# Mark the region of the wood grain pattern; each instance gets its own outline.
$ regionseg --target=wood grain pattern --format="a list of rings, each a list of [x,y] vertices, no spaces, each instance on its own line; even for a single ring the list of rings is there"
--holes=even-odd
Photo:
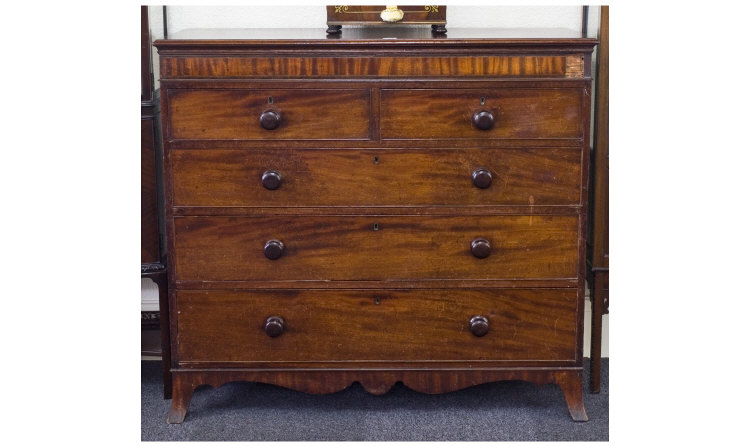
[[[437,38],[416,30],[389,31],[349,30],[327,39],[323,30],[286,32],[277,30],[189,31],[182,38],[157,42],[162,64],[162,94],[168,222],[172,348],[179,356],[173,363],[175,397],[168,422],[182,422],[195,386],[238,380],[262,381],[307,392],[335,392],[358,380],[370,393],[383,394],[398,380],[418,391],[439,393],[496,380],[523,380],[560,385],[573,420],[586,420],[581,385],[590,94],[590,55],[596,40],[556,36],[512,36],[503,30],[455,31]],[[263,130],[258,119],[266,109],[281,114],[279,129]],[[278,260],[266,259],[263,246],[275,238],[285,246]],[[471,255],[470,243],[485,238],[491,250],[484,260]],[[479,168],[487,169],[480,182],[481,189],[473,185],[472,176]],[[260,177],[271,170],[282,178],[268,177],[265,188]],[[471,121],[483,110],[479,124],[489,129],[482,132]],[[271,316],[283,318],[275,321],[267,334],[263,327]],[[470,320],[482,323],[472,335]]]
[[[464,138],[483,139],[506,138],[581,138],[583,129],[581,121],[582,99],[581,92],[571,89],[506,89],[382,89],[381,94],[381,139],[435,138],[448,139]],[[484,110],[491,111],[497,123],[489,130],[479,130],[472,123],[473,114]]]
[[[175,287],[182,290],[260,290],[283,289],[316,289],[327,290],[350,289],[367,289],[371,290],[387,288],[409,289],[432,288],[454,289],[479,288],[577,288],[578,283],[576,278],[558,278],[530,279],[526,278],[510,279],[411,279],[363,280],[331,281],[327,280],[303,280],[265,281],[253,280],[221,281],[179,280],[175,282]]]
[[[349,216],[353,215],[394,216],[473,216],[477,218],[484,216],[513,215],[579,215],[581,206],[547,205],[459,206],[442,205],[429,207],[407,206],[360,206],[338,207],[315,207],[311,206],[295,207],[243,207],[239,206],[225,207],[198,207],[192,206],[172,207],[172,216],[259,216],[263,215],[292,216]]]
[[[233,150],[181,150],[172,152],[172,165],[174,174],[174,206],[399,206],[452,205],[460,206],[483,205],[577,205],[580,198],[580,148],[500,149],[477,148],[473,149],[385,150],[295,150],[273,149]],[[481,166],[492,172],[492,183],[486,190],[475,187],[472,182],[472,173]],[[273,191],[263,187],[261,177],[269,169],[281,173],[281,186]]]
[[[565,73],[566,77],[575,78],[580,78],[584,76],[584,65],[585,59],[583,55],[571,55],[565,57]]]
[[[584,405],[582,386],[582,370],[574,372],[570,371],[566,372],[557,372],[555,375],[555,381],[560,387],[564,394],[568,409],[572,419],[577,422],[583,422],[588,421],[588,417]]]
[[[258,78],[347,78],[370,77],[558,77],[582,77],[582,72],[571,73],[564,56],[506,55],[490,55],[486,56],[362,57],[265,57],[261,56],[247,57],[162,57],[161,67],[162,75],[169,78],[202,78],[225,77]]]
[[[581,368],[479,368],[465,369],[453,368],[444,370],[438,369],[402,369],[376,370],[359,368],[355,370],[339,369],[292,369],[288,370],[268,369],[243,369],[237,368],[217,370],[189,370],[179,369],[175,371],[173,399],[167,422],[172,423],[180,423],[184,421],[193,392],[198,386],[207,384],[215,388],[229,382],[238,381],[251,381],[268,383],[312,394],[326,394],[341,391],[356,382],[361,384],[365,390],[372,394],[381,395],[389,391],[398,381],[415,391],[434,394],[450,392],[489,382],[509,380],[522,380],[539,385],[553,383],[560,385],[568,404],[568,412],[579,420],[584,420],[582,393],[577,392],[576,386],[581,389]],[[559,411],[564,412],[565,408],[561,404]]]
[[[275,140],[294,139],[298,140],[331,139],[364,139],[369,137],[369,115],[370,103],[369,90],[362,89],[342,90],[313,89],[307,90],[223,90],[172,89],[168,91],[169,138],[184,139],[252,139]],[[259,121],[262,112],[272,110],[281,114],[281,123],[274,131],[262,128]]]
[[[175,257],[177,276],[183,280],[326,280],[331,281],[403,279],[534,279],[575,277],[577,273],[577,242],[578,219],[574,216],[490,216],[479,219],[468,217],[422,217],[418,218],[383,216],[357,217],[218,217],[175,217]],[[476,259],[470,252],[471,241],[478,237],[488,239],[493,245],[492,255],[485,259]],[[270,239],[280,239],[285,245],[285,253],[280,259],[272,261],[264,258],[263,245]]]
[[[178,291],[178,330],[181,335],[178,355],[179,361],[234,362],[379,361],[398,362],[418,359],[426,361],[529,360],[573,360],[575,355],[576,313],[576,291],[571,289],[547,290],[456,290],[300,291],[216,292]],[[266,318],[273,315],[282,316],[286,328],[279,337],[270,338],[263,329]],[[489,319],[489,332],[480,338],[469,331],[469,320],[478,314]]]

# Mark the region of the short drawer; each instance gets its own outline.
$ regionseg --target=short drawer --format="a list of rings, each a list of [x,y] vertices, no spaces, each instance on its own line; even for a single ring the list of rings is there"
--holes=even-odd
[[[514,216],[256,216],[241,217],[207,216],[174,217],[176,280],[220,281],[229,280],[301,281],[310,280],[342,281],[351,280],[450,279],[555,279],[576,277],[578,262],[578,217],[540,215]]]
[[[577,302],[575,289],[519,289],[435,290],[388,290],[366,291],[353,290],[251,291],[177,291],[178,362],[327,362],[356,361],[423,362],[446,361],[567,361],[575,359]]]
[[[437,205],[575,205],[580,203],[581,165],[581,148],[509,149],[477,149],[363,150],[262,149],[244,150],[178,150],[171,153],[174,195],[173,203],[177,206],[243,206],[260,207],[283,206],[414,206]]]
[[[368,139],[369,133],[370,92],[364,89],[339,89],[335,90],[317,89],[257,90],[229,89],[172,89],[167,92],[169,112],[168,138],[177,139],[264,140],[310,140],[329,139],[333,140]]]
[[[452,139],[482,138],[487,139],[582,138],[583,89],[569,88],[524,89],[518,88],[499,89],[385,89],[381,90],[381,139],[422,139],[429,138]]]

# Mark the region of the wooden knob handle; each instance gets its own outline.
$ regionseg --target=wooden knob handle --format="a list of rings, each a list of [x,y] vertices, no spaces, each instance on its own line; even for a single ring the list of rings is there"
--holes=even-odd
[[[487,188],[491,185],[492,181],[492,174],[488,169],[484,168],[480,168],[475,170],[472,174],[472,178],[474,186],[478,188],[483,189]]]
[[[489,323],[487,318],[483,316],[473,316],[470,321],[470,329],[473,335],[478,336],[476,337],[481,337],[487,334],[489,330]]]
[[[491,252],[491,246],[489,241],[483,238],[479,238],[472,241],[471,246],[471,251],[474,256],[481,259],[485,258],[489,256]]]
[[[264,247],[264,253],[267,258],[271,260],[275,260],[281,257],[284,253],[285,247],[282,241],[274,239],[267,241]]]
[[[268,170],[263,173],[262,178],[262,183],[265,188],[270,190],[274,190],[278,188],[281,184],[282,177],[280,173],[276,171],[272,170]]]
[[[280,125],[281,117],[280,113],[270,110],[268,110],[263,112],[260,116],[260,124],[264,129],[271,130],[276,129]]]
[[[266,334],[270,337],[277,337],[283,333],[285,327],[285,323],[282,317],[276,316],[270,316],[266,321],[264,327]]]
[[[492,113],[488,111],[479,111],[473,115],[473,123],[478,129],[483,130],[487,130],[491,129],[494,125],[494,117]]]

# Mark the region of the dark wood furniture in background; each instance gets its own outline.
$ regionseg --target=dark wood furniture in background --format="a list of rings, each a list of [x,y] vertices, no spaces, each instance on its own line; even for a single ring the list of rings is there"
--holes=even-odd
[[[162,118],[165,171],[173,391],[169,423],[183,422],[194,388],[240,380],[264,382],[312,393],[334,393],[358,381],[369,393],[384,394],[398,381],[420,392],[441,393],[501,379],[559,384],[573,420],[587,421],[582,390],[584,294],[591,90],[591,54],[597,41],[558,31],[528,30],[522,36],[503,29],[451,30],[448,36],[434,37],[429,29],[380,29],[347,29],[337,38],[320,38],[320,30],[191,30],[155,42],[160,54]]]
[[[158,106],[154,92],[151,65],[151,44],[147,6],[141,6],[141,111],[141,134],[142,138],[141,157],[141,275],[153,280],[159,288],[159,324],[161,335],[161,351],[148,347],[142,349],[142,354],[162,355],[164,394],[165,398],[171,398],[170,352],[168,316],[167,272],[163,250],[161,249],[159,225],[159,194],[160,188],[158,179],[161,168],[159,161],[157,120]],[[142,319],[142,330],[154,327],[155,313],[146,313]]]
[[[328,28],[326,33],[335,34],[342,33],[342,25],[367,26],[374,26],[431,25],[432,31],[438,34],[443,34],[447,32],[446,25],[446,5],[429,5],[389,6],[363,5],[347,6],[339,5],[337,6],[326,6]]]
[[[608,313],[609,280],[608,219],[608,137],[608,93],[609,89],[608,78],[609,70],[608,61],[609,57],[608,44],[608,6],[601,6],[600,44],[598,50],[598,60],[595,123],[595,142],[592,158],[592,175],[593,202],[591,207],[592,223],[589,241],[589,253],[588,258],[590,270],[592,312],[591,351],[591,391],[597,394],[600,390],[602,323],[602,315]]]

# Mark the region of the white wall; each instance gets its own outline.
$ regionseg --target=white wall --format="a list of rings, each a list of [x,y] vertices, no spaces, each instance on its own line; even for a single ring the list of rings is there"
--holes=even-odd
[[[167,19],[168,33],[172,34],[181,30],[195,28],[320,28],[323,37],[326,20],[326,14],[324,5],[277,5],[273,6],[167,6]],[[509,28],[562,28],[578,31],[582,28],[582,7],[573,5],[555,6],[501,6],[489,5],[471,6],[467,5],[453,6],[449,4],[447,8],[447,20],[449,32],[451,28],[484,28],[488,27]],[[158,288],[149,280],[142,280],[142,310],[158,310]],[[163,38],[163,25],[162,6],[149,6],[152,40]],[[598,36],[599,20],[599,6],[590,6],[589,10],[588,27],[588,36],[594,37]],[[608,356],[608,317],[604,316],[602,348],[603,356]],[[584,355],[589,356],[588,334],[590,329],[590,313],[585,314],[585,338]],[[154,48],[154,77],[158,89],[158,58]]]
[[[325,28],[326,16],[325,6],[319,5],[295,6],[291,5],[280,5],[276,6],[168,6],[168,25],[169,33],[191,28]],[[580,6],[501,6],[482,5],[478,6],[447,6],[447,21],[449,27],[464,28],[496,27],[503,28],[567,28],[580,31],[582,15]]]

